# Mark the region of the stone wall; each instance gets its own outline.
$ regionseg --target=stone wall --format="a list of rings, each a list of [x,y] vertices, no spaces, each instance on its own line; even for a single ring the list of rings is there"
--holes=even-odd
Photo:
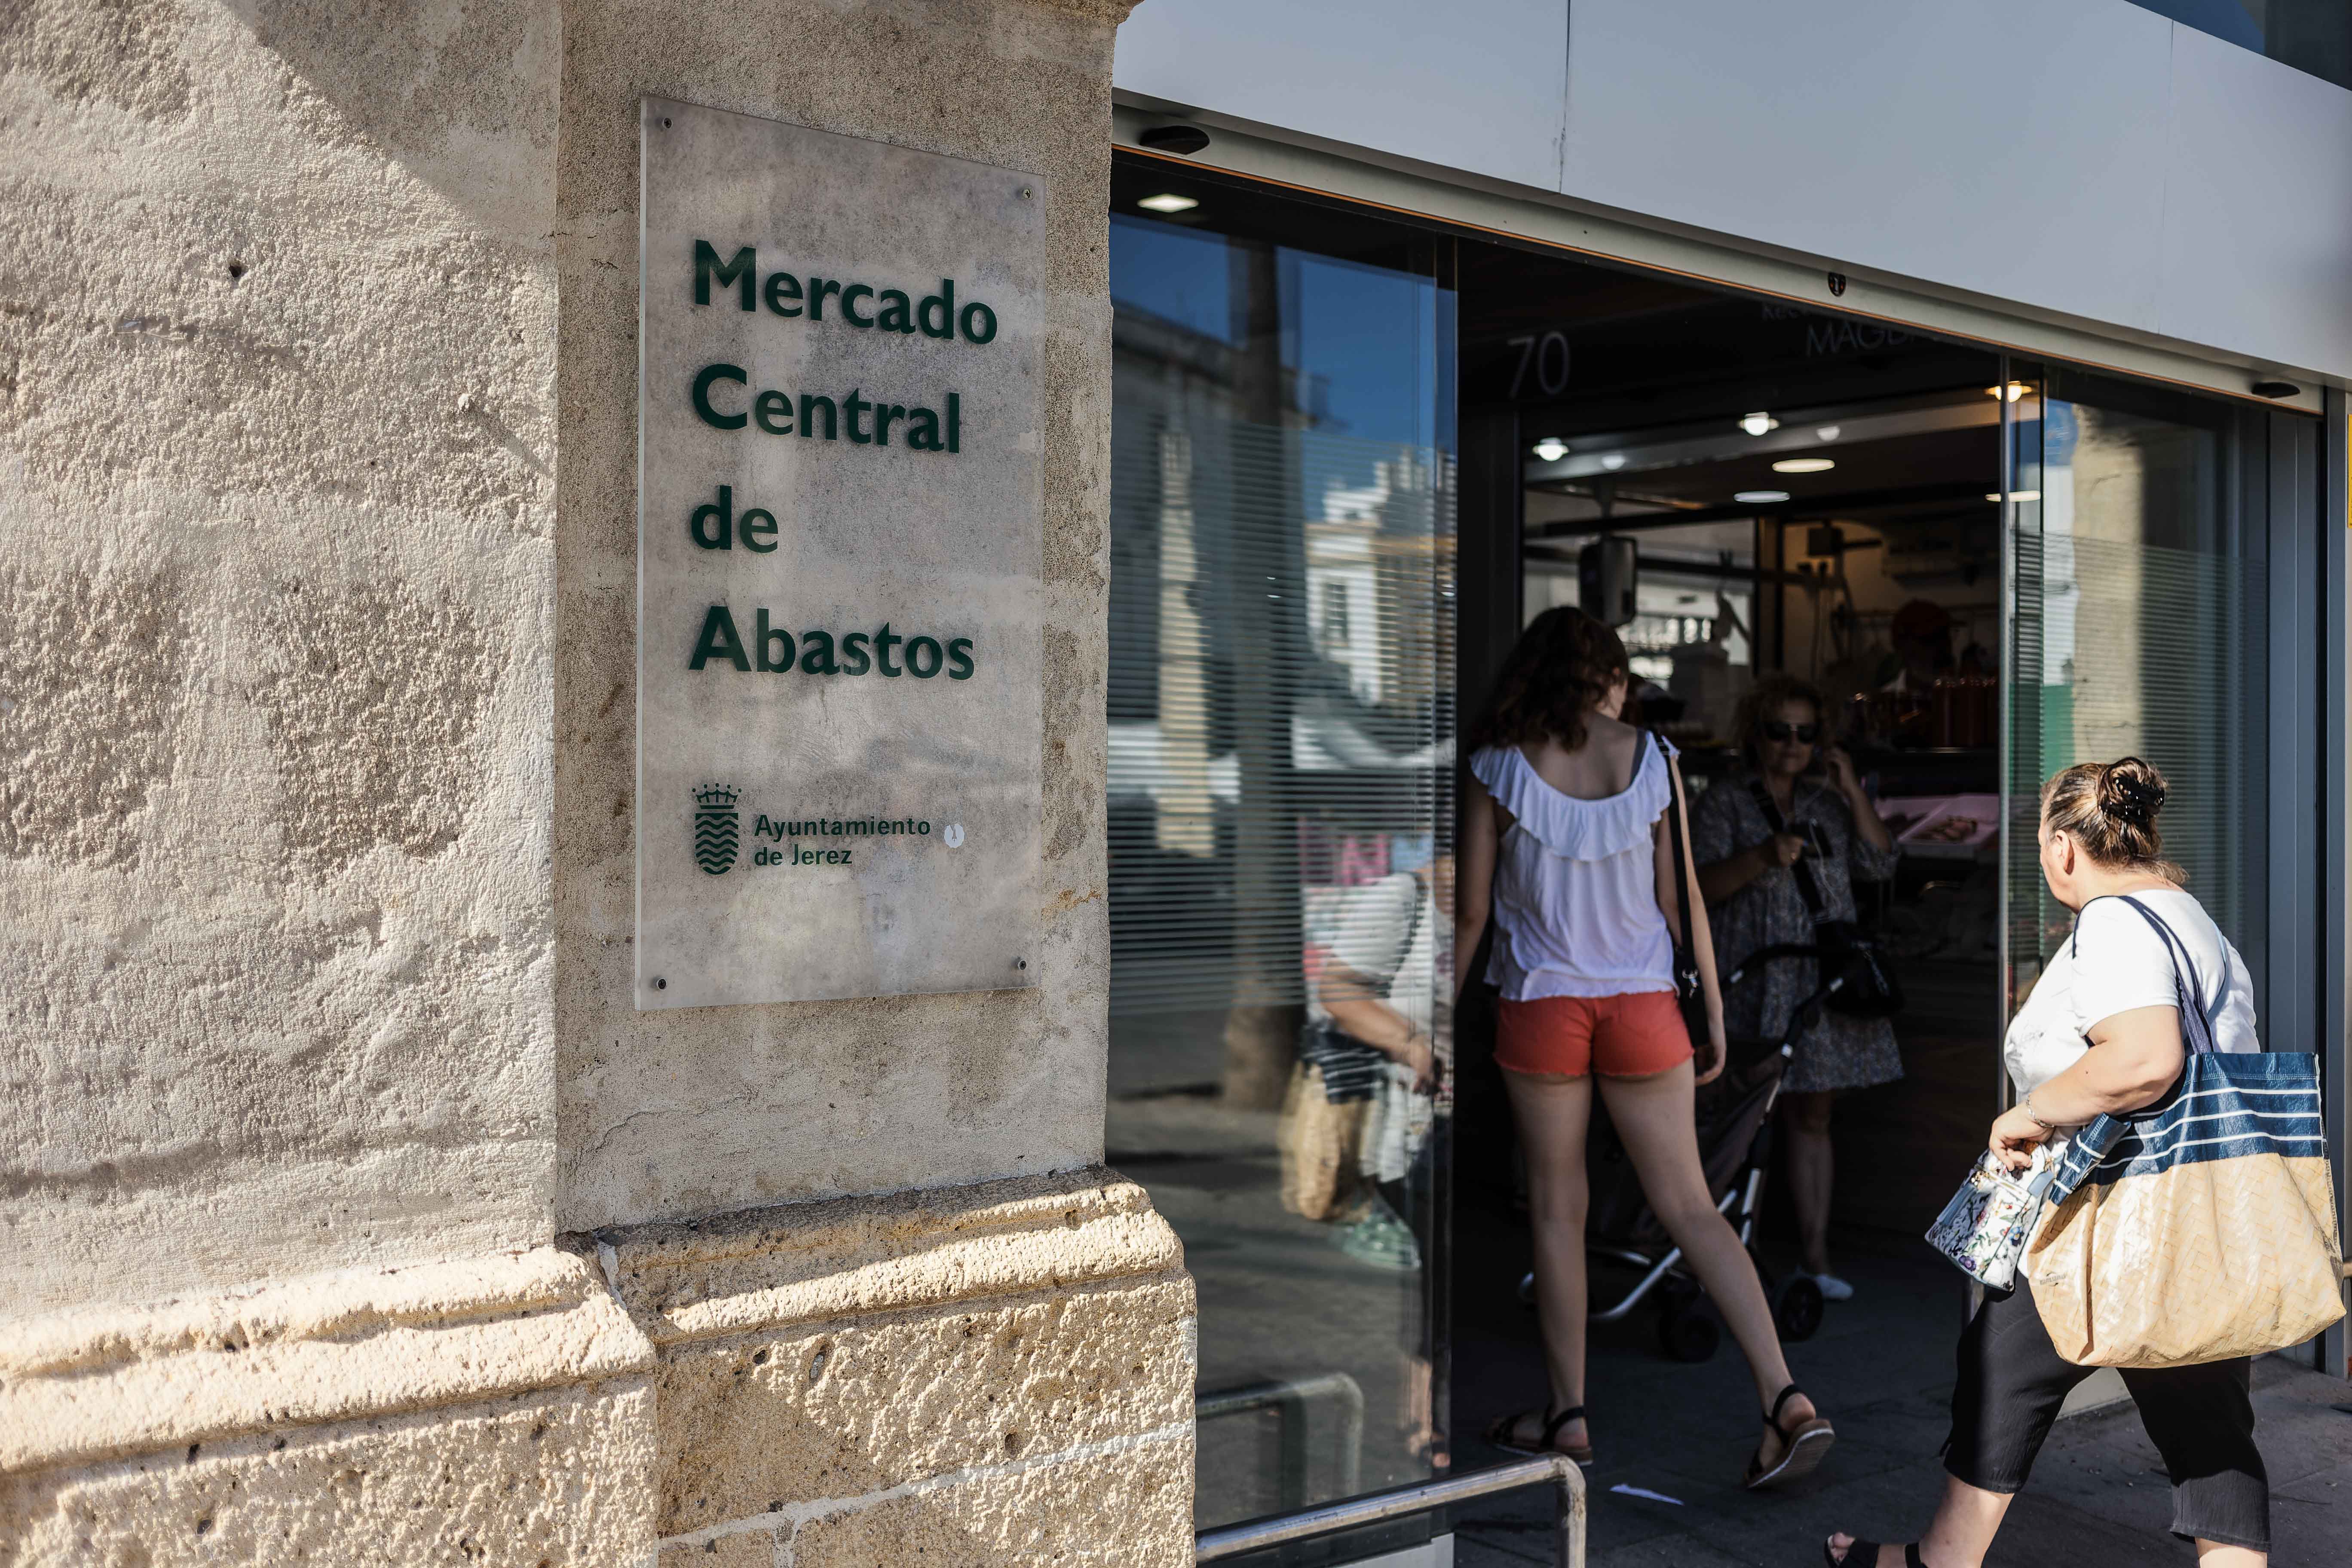
[[[554,4],[511,0],[374,9],[362,36],[316,6],[167,0],[23,0],[0,19],[0,1318],[95,1300],[140,1300],[342,1265],[448,1258],[541,1242],[551,1234],[556,1169],[548,756],[555,524],[556,269],[552,229],[561,26]]]
[[[555,879],[561,1224],[583,1228],[804,1198],[1084,1167],[1100,1159],[1108,996],[1105,815],[1109,374],[1107,221],[1110,42],[1124,0],[1087,5],[941,0],[719,7],[655,0],[611,0],[566,14],[559,201],[561,470],[556,692]],[[1035,173],[1046,181],[1045,863],[1038,985],[1027,992],[635,1013],[628,940],[633,918],[638,99],[650,93]]]
[[[656,1490],[664,1568],[708,1550],[794,1564],[1053,1563],[1102,1554],[1129,1564],[1191,1563],[1193,1295],[1172,1236],[1138,1187],[1084,1173],[891,1199],[792,1205],[698,1225],[642,1226],[613,1235],[605,1254],[621,1298],[654,1343],[660,1473]]]
[[[915,1561],[1040,1565],[1094,1555],[1149,1568],[1178,1568],[1191,1560],[1193,1298],[1174,1238],[1139,1188],[1100,1172],[779,1207],[707,1221],[635,1227],[508,1256],[415,1268],[349,1270],[154,1307],[47,1314],[0,1326],[0,1564],[310,1561],[322,1563],[783,1562],[803,1568]]]
[[[1107,967],[1103,813],[1108,315],[1104,220],[1113,0],[796,0],[754,8],[639,0],[26,0],[0,18],[0,1564],[121,1562],[519,1563],[1190,1562],[1192,1300],[1174,1239],[1138,1189],[1099,1168]],[[636,1015],[631,1005],[636,98],[648,91],[992,162],[1048,181],[1043,946],[1032,992]]]

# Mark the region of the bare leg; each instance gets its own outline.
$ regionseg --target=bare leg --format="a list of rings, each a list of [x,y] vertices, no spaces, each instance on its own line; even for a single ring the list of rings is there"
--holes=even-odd
[[[2268,1553],[2243,1547],[2221,1544],[2200,1538],[2195,1542],[2200,1568],[2267,1568]]]
[[[1945,1491],[1933,1521],[1918,1543],[1922,1561],[1932,1568],[1980,1568],[2011,1500],[2011,1495],[1987,1491],[1947,1476]],[[1874,1563],[1844,1563],[1843,1554],[1856,1538],[1843,1531],[1831,1536],[1829,1545],[1840,1554],[1843,1568],[1905,1568],[1902,1544],[1884,1544]]]
[[[1831,1206],[1833,1163],[1831,1121],[1833,1096],[1827,1092],[1785,1094],[1781,1100],[1781,1123],[1786,1143],[1786,1165],[1790,1196],[1798,1220],[1802,1266],[1807,1273],[1828,1274],[1826,1242]]]
[[[1717,1209],[1707,1189],[1695,1130],[1693,1065],[1687,1060],[1668,1071],[1642,1079],[1601,1079],[1600,1092],[1637,1172],[1648,1205],[1675,1240],[1721,1312],[1748,1362],[1758,1393],[1759,1409],[1768,1408],[1781,1389],[1792,1382],[1756,1268],[1731,1226]],[[1811,1402],[1800,1395],[1783,1410],[1783,1421],[1790,1426],[1816,1415]]]
[[[1592,1089],[1590,1078],[1551,1079],[1504,1071],[1526,1162],[1533,1237],[1538,1313],[1550,1388],[1549,1413],[1584,1403],[1588,1296],[1584,1239],[1589,1194],[1584,1158]],[[1563,1425],[1554,1442],[1561,1446],[1590,1441],[1582,1420]],[[1532,1443],[1540,1439],[1540,1427],[1531,1431],[1523,1426],[1517,1435]]]
[[[2011,1501],[2011,1495],[1986,1491],[1948,1476],[1945,1491],[1933,1522],[1919,1542],[1920,1557],[1928,1568],[1980,1568]],[[2266,1553],[2200,1540],[2196,1542],[2200,1568],[2267,1568]],[[1904,1555],[1901,1544],[1884,1544],[1874,1563],[1849,1563],[1841,1555],[1842,1568],[1903,1568]],[[1843,1531],[1830,1537],[1832,1550],[1843,1554],[1856,1538]]]

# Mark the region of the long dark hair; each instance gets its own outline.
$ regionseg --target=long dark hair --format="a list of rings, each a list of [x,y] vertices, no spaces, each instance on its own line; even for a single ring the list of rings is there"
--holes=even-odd
[[[1468,734],[1471,749],[1523,744],[1551,739],[1570,751],[1581,746],[1586,737],[1586,715],[1631,673],[1625,648],[1616,633],[1576,607],[1561,605],[1541,613],[1526,627],[1496,677],[1488,701]]]

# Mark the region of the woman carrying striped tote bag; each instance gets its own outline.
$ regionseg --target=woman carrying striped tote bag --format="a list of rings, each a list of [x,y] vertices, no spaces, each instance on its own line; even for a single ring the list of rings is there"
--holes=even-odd
[[[2116,895],[2155,929],[2171,955],[2186,1055],[2180,1077],[2164,1098],[2142,1110],[2100,1116],[2071,1139],[2049,1191],[2050,1205],[2020,1264],[2055,1351],[2074,1364],[2143,1368],[2183,1366],[2267,1352],[2305,1342],[2342,1318],[2340,1246],[2324,1134],[2316,1057],[2306,1052],[2220,1052],[2193,961],[2179,935],[2137,896]]]

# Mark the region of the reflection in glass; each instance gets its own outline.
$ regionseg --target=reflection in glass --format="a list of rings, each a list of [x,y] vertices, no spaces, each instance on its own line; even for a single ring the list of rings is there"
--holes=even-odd
[[[2135,0],[2136,4],[2194,29],[2219,37],[2343,87],[2352,87],[2352,8],[2340,0]]]
[[[2018,803],[2010,857],[2017,995],[2073,925],[2072,914],[2051,900],[2038,868],[2033,807],[2041,780],[2072,763],[2139,754],[2162,769],[2173,790],[2162,819],[2166,855],[2188,871],[2190,888],[2235,944],[2254,952],[2263,938],[2260,829],[2249,808],[2264,795],[2266,713],[2239,694],[2258,689],[2261,640],[2251,633],[2251,612],[2266,593],[2263,561],[2242,554],[2232,528],[2221,429],[2095,401],[2087,389],[2081,399],[2030,398],[2016,405],[2021,503],[2015,542],[2018,675],[2012,693],[2013,784]]]
[[[1641,535],[1635,618],[1617,629],[1627,649],[1632,674],[1645,685],[1643,710],[1651,721],[1673,723],[1679,743],[1704,743],[1729,736],[1734,708],[1754,676],[1755,563],[1753,523],[1741,522],[1647,526]],[[1524,623],[1552,607],[1580,603],[1577,552],[1602,535],[1555,535],[1556,558],[1529,558],[1523,603]]]
[[[1112,942],[1110,1163],[1143,1184],[1184,1239],[1201,1300],[1198,1520],[1204,1526],[1427,1476],[1441,1440],[1432,1418],[1430,1285],[1444,1106],[1437,1089],[1446,1036],[1436,978],[1447,969],[1449,858],[1440,837],[1452,758],[1452,295],[1425,278],[1122,216],[1111,224],[1115,335],[1109,759]]]

